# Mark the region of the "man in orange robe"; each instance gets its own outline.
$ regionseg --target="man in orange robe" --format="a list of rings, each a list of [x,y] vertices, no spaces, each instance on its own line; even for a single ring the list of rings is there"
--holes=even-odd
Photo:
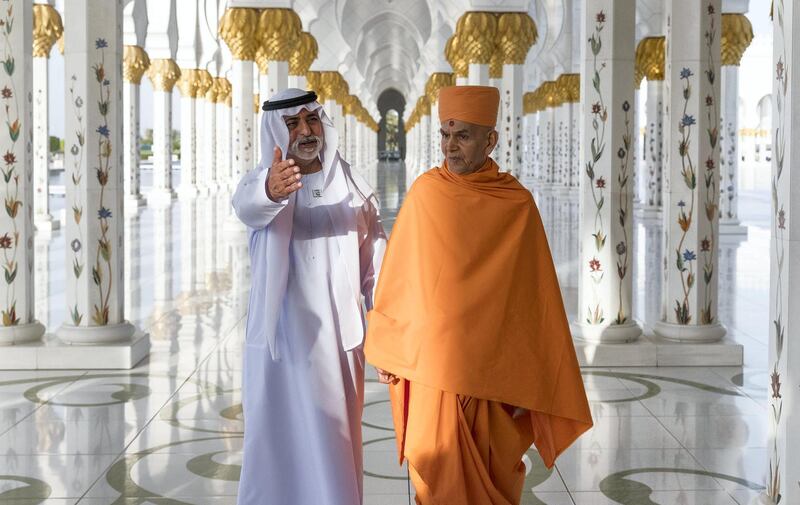
[[[520,502],[525,472],[522,455],[534,443],[548,468],[574,440],[593,425],[552,259],[539,213],[530,193],[511,174],[503,173],[489,156],[497,143],[496,120],[500,94],[494,87],[456,86],[440,90],[439,107],[444,163],[419,177],[411,187],[393,228],[377,287],[374,309],[370,312],[365,352],[368,361],[377,367],[381,381],[389,384],[400,461],[407,460],[420,505],[512,505]]]

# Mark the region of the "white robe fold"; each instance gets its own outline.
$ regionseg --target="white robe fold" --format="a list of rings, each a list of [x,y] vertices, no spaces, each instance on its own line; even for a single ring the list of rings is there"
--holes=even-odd
[[[252,281],[244,355],[243,401],[245,424],[244,453],[238,500],[239,505],[357,505],[362,503],[362,471],[361,416],[363,404],[364,359],[363,353],[364,311],[371,308],[373,290],[386,242],[379,217],[376,198],[368,186],[337,154],[330,170],[303,177],[303,188],[281,204],[270,201],[265,194],[266,169],[247,175],[235,194],[233,204],[239,218],[249,226]]]

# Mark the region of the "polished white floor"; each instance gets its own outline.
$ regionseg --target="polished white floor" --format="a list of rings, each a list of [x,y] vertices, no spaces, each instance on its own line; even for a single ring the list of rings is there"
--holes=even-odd
[[[248,279],[247,248],[241,236],[225,234],[228,194],[214,197],[175,202],[169,209],[146,208],[129,220],[128,314],[132,321],[152,334],[153,347],[150,357],[132,371],[0,371],[0,504],[234,504],[241,457],[241,348]],[[526,457],[529,469],[523,504],[596,504],[745,505],[764,482],[766,466],[767,320],[769,195],[745,192],[742,196],[741,215],[750,232],[745,241],[727,241],[721,257],[720,316],[734,339],[745,346],[745,366],[733,368],[670,368],[586,369],[583,374],[597,425],[564,455],[553,470],[547,470],[532,449]],[[412,503],[405,470],[397,466],[386,391],[370,369],[364,418],[366,505],[398,505]],[[570,310],[574,304],[577,266],[577,200],[575,195],[536,190]],[[37,239],[38,318],[53,330],[65,319],[64,278],[65,243],[61,232]],[[636,237],[636,317],[648,324],[658,319],[659,302],[650,295],[660,293],[660,224],[638,223]],[[401,165],[380,166],[379,179],[385,225],[390,228],[405,189]]]

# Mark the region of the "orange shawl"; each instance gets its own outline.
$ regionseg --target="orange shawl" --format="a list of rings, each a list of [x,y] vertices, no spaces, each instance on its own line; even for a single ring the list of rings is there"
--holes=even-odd
[[[463,176],[452,173],[446,167],[435,168],[420,176],[409,191],[392,231],[377,287],[374,308],[370,313],[365,351],[369,362],[400,377],[445,391],[510,404],[530,411],[536,447],[549,468],[559,454],[593,425],[556,275],[542,222],[531,195],[511,174],[499,173],[497,164],[490,158],[478,172]],[[403,395],[393,394],[395,422],[401,459],[405,427]]]

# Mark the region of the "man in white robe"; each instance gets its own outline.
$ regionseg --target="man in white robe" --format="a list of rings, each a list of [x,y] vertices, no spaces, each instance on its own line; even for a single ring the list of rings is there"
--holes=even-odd
[[[386,243],[375,193],[338,153],[338,134],[313,93],[289,88],[265,102],[261,130],[262,161],[258,168],[243,177],[231,201],[238,217],[248,227],[252,278],[244,351],[243,403],[245,427],[243,461],[238,499],[239,505],[359,505],[363,497],[361,419],[363,404],[365,311],[371,309],[373,291]]]

